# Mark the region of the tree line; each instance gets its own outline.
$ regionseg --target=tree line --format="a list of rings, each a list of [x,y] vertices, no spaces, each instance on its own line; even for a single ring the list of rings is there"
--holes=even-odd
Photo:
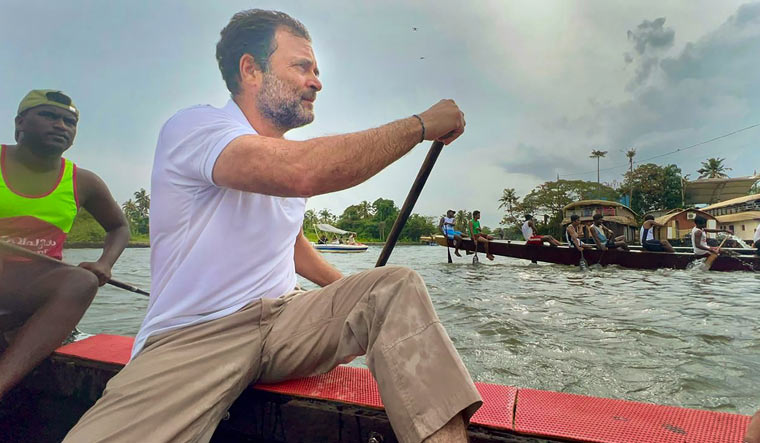
[[[373,202],[365,201],[346,207],[340,215],[336,215],[327,209],[306,211],[304,221],[304,231],[309,238],[316,239],[318,230],[315,225],[321,223],[326,223],[347,231],[356,232],[358,241],[382,242],[386,239],[400,211],[393,200],[379,198]],[[421,215],[413,212],[407,221],[399,236],[401,241],[419,241],[420,237],[432,235],[438,232],[438,217]]]

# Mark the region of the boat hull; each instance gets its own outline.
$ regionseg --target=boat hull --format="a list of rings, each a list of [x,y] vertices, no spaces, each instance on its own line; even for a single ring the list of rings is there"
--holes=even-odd
[[[475,382],[484,403],[471,419],[467,432],[472,443],[495,442],[643,442],[684,441],[686,435],[689,441],[739,441],[751,417],[740,415],[682,408]],[[351,443],[356,442],[373,442],[392,443],[397,442],[384,410],[377,385],[367,368],[339,366],[326,374],[268,385],[258,385],[245,389],[229,410],[229,416],[221,421],[212,438],[212,442],[314,443],[319,442]],[[60,348],[0,402],[0,440],[4,442],[58,442],[100,396],[108,382],[128,361],[133,341],[129,336],[97,335]]]
[[[609,249],[603,252],[595,248],[584,250],[583,256],[589,265],[599,264],[603,266],[612,265],[635,269],[659,269],[663,268],[678,269],[687,269],[692,262],[705,258],[689,253],[681,252],[671,253],[636,250],[626,251],[615,249]],[[506,241],[494,240],[489,243],[489,252],[495,255],[517,258],[538,262],[545,262],[568,265],[578,265],[581,257],[576,249],[565,246],[554,247],[528,244],[521,241]],[[740,256],[719,256],[710,269],[717,271],[760,271],[760,257],[753,255],[742,255]],[[474,243],[468,239],[463,239],[462,249],[474,252]],[[442,245],[446,246],[446,240],[441,236],[437,236],[436,241]],[[485,252],[482,245],[478,245],[478,252]],[[454,247],[453,240],[448,240],[449,246]]]

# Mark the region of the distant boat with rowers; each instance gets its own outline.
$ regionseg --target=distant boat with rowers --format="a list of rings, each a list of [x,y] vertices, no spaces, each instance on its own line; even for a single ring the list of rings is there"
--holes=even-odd
[[[364,252],[368,249],[367,245],[355,241],[356,232],[347,231],[340,229],[328,224],[319,223],[314,225],[315,232],[317,232],[318,243],[313,243],[314,248],[318,251],[322,252],[341,253],[351,253]]]
[[[631,251],[612,249],[603,252],[597,249],[586,249],[583,254],[586,262],[590,265],[598,264],[603,266],[612,265],[635,269],[659,269],[663,268],[678,269],[686,269],[692,262],[705,258],[696,255],[691,252],[651,252],[643,250],[634,250],[633,246]],[[581,257],[577,249],[564,246],[555,247],[527,244],[523,241],[495,240],[490,242],[489,250],[493,255],[525,259],[534,262],[544,262],[569,265],[578,265]],[[734,253],[727,255],[721,255],[713,264],[710,270],[719,271],[760,271],[760,256],[754,255],[755,250],[723,248]],[[471,239],[465,237],[460,248],[466,251],[474,251],[474,245]],[[447,246],[447,240],[438,234],[435,238],[439,245]],[[454,247],[453,241],[448,239],[448,246]],[[480,244],[479,252],[485,251]]]

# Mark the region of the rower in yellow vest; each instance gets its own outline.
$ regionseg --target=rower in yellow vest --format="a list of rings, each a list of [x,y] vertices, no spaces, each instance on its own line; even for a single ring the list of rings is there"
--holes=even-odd
[[[494,260],[494,256],[489,252],[489,244],[490,240],[494,240],[492,236],[482,233],[479,218],[480,220],[480,211],[476,209],[473,213],[473,219],[469,223],[469,230],[472,238],[476,245],[479,243],[483,244],[486,253],[486,257],[490,260]]]
[[[129,230],[125,216],[101,179],[91,172],[78,167],[61,156],[73,143],[80,113],[68,96],[57,90],[33,90],[24,97],[19,106],[15,124],[16,145],[0,145],[0,402],[7,392],[65,339],[81,318],[101,285],[110,278],[112,267],[128,242]],[[80,263],[78,267],[69,267],[50,262],[20,257],[3,244],[10,243],[61,260],[64,242],[80,206],[91,213],[107,232],[103,253],[97,261]]]

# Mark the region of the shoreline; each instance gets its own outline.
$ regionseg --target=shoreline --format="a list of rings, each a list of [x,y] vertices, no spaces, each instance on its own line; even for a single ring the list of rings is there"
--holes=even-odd
[[[104,242],[65,242],[63,249],[92,249],[90,248],[102,249],[104,245]],[[150,246],[149,242],[129,242],[125,248],[149,248]]]

